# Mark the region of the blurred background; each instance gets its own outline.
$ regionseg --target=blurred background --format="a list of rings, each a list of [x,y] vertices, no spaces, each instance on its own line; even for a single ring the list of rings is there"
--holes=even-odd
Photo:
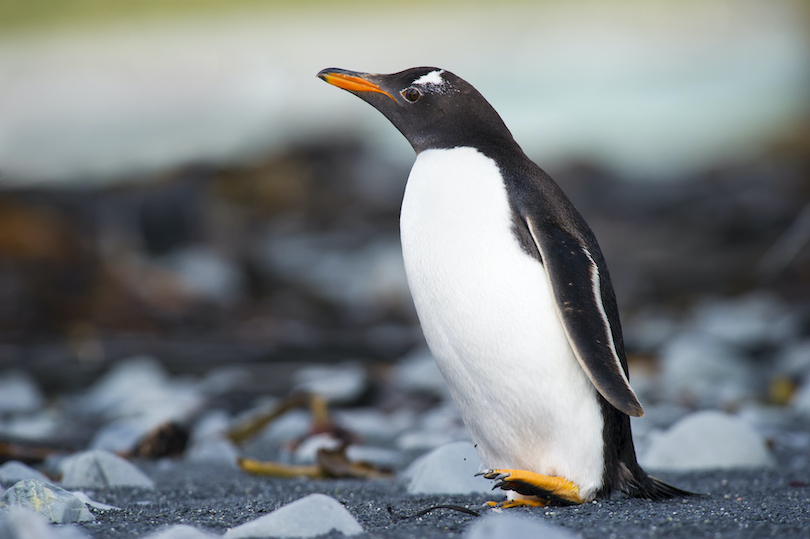
[[[618,1],[508,1],[376,3],[368,1],[152,0],[84,1],[6,0],[0,4],[0,370],[32,376],[45,395],[84,388],[116,361],[139,353],[156,356],[170,373],[201,376],[222,365],[246,369],[241,395],[285,394],[299,366],[357,360],[372,374],[423,346],[404,275],[398,241],[398,210],[413,154],[405,139],[372,107],[314,77],[325,67],[388,73],[423,64],[447,68],[475,85],[502,115],[523,149],[558,181],[590,223],[602,245],[616,287],[636,381],[643,386],[646,372],[660,372],[670,343],[693,346],[696,365],[723,347],[750,368],[754,382],[707,405],[734,407],[746,399],[787,404],[810,366],[810,5],[798,0]],[[688,407],[707,403],[689,392],[672,397]]]

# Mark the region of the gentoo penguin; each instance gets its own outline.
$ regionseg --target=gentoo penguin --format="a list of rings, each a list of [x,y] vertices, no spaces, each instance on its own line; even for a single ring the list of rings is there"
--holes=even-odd
[[[484,477],[496,480],[496,487],[509,491],[506,506],[584,503],[619,490],[631,496],[658,499],[689,494],[647,475],[636,461],[629,416],[643,416],[643,409],[630,385],[617,305],[605,261],[593,233],[556,183],[525,155],[496,111],[473,86],[447,70],[420,66],[393,74],[367,74],[332,68],[321,71],[318,77],[363,99],[382,113],[408,140],[418,155],[407,181],[400,217],[401,239],[408,282],[424,335],[486,469]]]

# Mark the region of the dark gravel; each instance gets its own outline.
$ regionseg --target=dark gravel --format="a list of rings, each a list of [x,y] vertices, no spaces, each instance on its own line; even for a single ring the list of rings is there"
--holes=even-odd
[[[441,538],[461,536],[477,517],[446,509],[440,509],[418,518],[403,518],[436,504],[457,504],[485,513],[491,510],[481,506],[487,498],[480,496],[408,496],[403,485],[395,481],[275,479],[253,477],[233,469],[178,463],[168,464],[140,463],[157,482],[156,490],[115,489],[88,493],[94,500],[123,508],[106,511],[93,510],[97,520],[81,526],[96,539],[141,537],[172,524],[188,524],[217,533],[257,518],[287,503],[311,493],[319,492],[332,496],[344,504],[363,526],[370,538]],[[573,507],[517,508],[506,511],[545,520],[578,533],[584,538],[635,537],[711,538],[810,537],[810,471],[781,468],[767,471],[731,471],[658,475],[680,487],[708,495],[660,502],[618,498]]]

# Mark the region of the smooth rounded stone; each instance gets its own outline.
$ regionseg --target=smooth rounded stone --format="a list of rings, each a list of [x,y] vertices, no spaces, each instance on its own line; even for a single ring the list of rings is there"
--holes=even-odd
[[[463,539],[491,539],[514,538],[563,539],[578,539],[580,535],[559,526],[545,522],[541,519],[515,514],[491,512],[470,524],[463,535]]]
[[[0,508],[17,506],[29,508],[43,516],[51,522],[59,524],[65,523],[94,521],[95,517],[88,509],[83,501],[73,494],[57,486],[45,482],[29,479],[17,483],[7,490],[0,500]]]
[[[810,338],[806,340],[790,343],[783,347],[776,359],[776,372],[785,376],[792,377],[810,378]]]
[[[10,486],[20,481],[28,479],[32,479],[47,483],[49,480],[44,474],[18,461],[9,461],[0,466],[0,485],[5,486]]]
[[[168,374],[162,364],[156,359],[150,356],[135,356],[118,362],[106,373],[95,382],[84,394],[81,399],[82,408],[87,412],[109,415],[111,411],[116,411],[129,399],[137,399],[140,392],[151,388],[162,387],[167,383]]]
[[[220,536],[212,534],[195,527],[181,524],[172,526],[159,531],[153,534],[148,535],[143,539],[212,539]]]
[[[39,410],[43,408],[45,404],[45,400],[39,387],[34,379],[27,373],[17,370],[11,370],[0,374],[0,413],[12,413],[31,412]]]
[[[222,436],[211,436],[203,438],[195,439],[185,451],[185,459],[189,462],[201,462],[223,464],[232,467],[237,467],[237,461],[239,453],[235,445],[228,439]]]
[[[131,451],[144,436],[164,422],[156,418],[152,418],[144,416],[136,416],[117,419],[105,424],[97,430],[88,445],[89,449],[103,450],[115,453]]]
[[[449,399],[450,395],[446,384],[431,353],[426,347],[422,347],[409,354],[397,362],[393,370],[393,383],[398,387],[407,391],[428,393]]]
[[[358,535],[364,533],[363,528],[348,510],[332,497],[322,494],[312,494],[284,506],[264,516],[229,530],[223,535],[227,539],[276,537],[285,538],[307,538],[326,534],[334,530],[348,536]]]
[[[419,430],[406,432],[397,437],[395,444],[398,449],[411,452],[416,451],[422,452],[434,449],[455,442],[460,441],[450,433],[433,431]]]
[[[223,306],[229,306],[240,297],[244,288],[244,277],[238,266],[234,262],[209,248],[201,247],[192,247],[173,251],[169,254],[160,258],[157,262],[171,270],[179,279],[179,290],[187,296],[217,303]]]
[[[407,305],[410,299],[398,236],[391,234],[381,235],[358,246],[357,238],[342,232],[332,232],[323,234],[301,233],[291,233],[287,231],[271,231],[266,238],[260,261],[265,268],[285,279],[303,285],[314,293],[352,309],[379,309],[381,305]]]
[[[753,397],[756,393],[756,371],[751,361],[731,345],[713,336],[696,331],[690,331],[681,334],[669,341],[660,351],[661,367],[660,382],[661,394],[670,401],[686,403],[703,408],[722,407],[738,404]]]
[[[4,511],[0,511],[0,538],[7,539],[91,539],[88,535],[74,526],[64,525],[59,527],[51,526],[43,516],[33,510],[23,506],[13,506]]]
[[[764,343],[777,343],[789,338],[796,333],[798,320],[788,307],[773,293],[764,291],[755,291],[733,298],[715,298],[703,300],[693,308],[691,326],[731,343],[743,346],[753,346]]]
[[[413,411],[402,409],[387,414],[372,408],[360,408],[362,409],[337,410],[332,413],[335,422],[339,425],[360,436],[365,440],[391,441],[404,431],[413,427],[416,420]]]
[[[58,411],[53,408],[47,408],[33,412],[17,413],[11,414],[6,420],[0,419],[0,432],[8,437],[19,438],[29,440],[43,440],[53,436],[59,427],[62,421],[62,417]]]
[[[379,467],[388,468],[397,468],[403,465],[405,458],[402,452],[384,448],[364,445],[351,445],[346,449],[346,453],[349,460],[353,462],[366,462]]]
[[[810,376],[796,391],[790,401],[790,408],[800,415],[807,417],[810,417]]]
[[[316,462],[318,451],[322,449],[329,450],[335,450],[341,445],[341,441],[328,434],[319,434],[306,437],[298,446],[292,454],[292,462],[299,465],[312,464]]]
[[[214,409],[206,412],[196,421],[192,428],[190,436],[191,440],[204,439],[213,436],[225,436],[230,428],[231,422],[231,418],[227,411],[220,409]]]
[[[154,488],[154,482],[133,464],[118,456],[104,450],[91,450],[70,456],[64,464],[64,475],[62,483],[65,488],[78,489],[86,489],[116,487]]]
[[[681,325],[674,313],[667,309],[659,307],[649,307],[642,310],[622,321],[624,339],[626,346],[640,352],[650,352],[656,350],[670,339],[677,332]]]
[[[677,423],[667,431],[652,438],[648,449],[640,460],[642,466],[649,469],[681,471],[746,468],[757,468],[774,466],[775,461],[767,447],[765,438],[757,432],[740,418],[717,411],[710,411],[697,412],[688,416]]]
[[[311,430],[311,418],[310,413],[304,410],[292,410],[279,417],[265,427],[257,438],[263,442],[279,444],[305,436]]]
[[[477,475],[483,468],[481,461],[474,446],[470,442],[462,441],[444,445],[420,457],[405,470],[402,475],[408,482],[407,493],[412,494],[460,494],[484,493],[499,496],[492,491],[493,482]]]
[[[80,405],[85,413],[98,414],[110,419],[121,418],[142,418],[154,427],[170,420],[182,421],[200,409],[204,403],[204,396],[197,382],[180,378],[170,379],[162,364],[152,357],[146,356],[138,356],[120,362],[94,384],[80,399]]]
[[[347,361],[336,365],[314,365],[300,369],[293,374],[293,381],[298,391],[304,391],[322,396],[330,403],[348,403],[357,400],[366,390],[368,379],[366,370],[359,361]]]

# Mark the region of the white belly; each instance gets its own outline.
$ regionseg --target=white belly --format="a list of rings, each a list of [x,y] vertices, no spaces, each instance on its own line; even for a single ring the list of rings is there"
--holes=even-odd
[[[602,422],[596,392],[574,356],[555,311],[549,281],[540,262],[521,251],[511,228],[512,220],[505,190],[496,163],[471,147],[448,150],[427,150],[418,155],[407,183],[401,213],[401,237],[407,277],[425,337],[486,468],[515,468],[566,478],[580,486],[580,495],[587,499],[601,486],[603,469]]]

